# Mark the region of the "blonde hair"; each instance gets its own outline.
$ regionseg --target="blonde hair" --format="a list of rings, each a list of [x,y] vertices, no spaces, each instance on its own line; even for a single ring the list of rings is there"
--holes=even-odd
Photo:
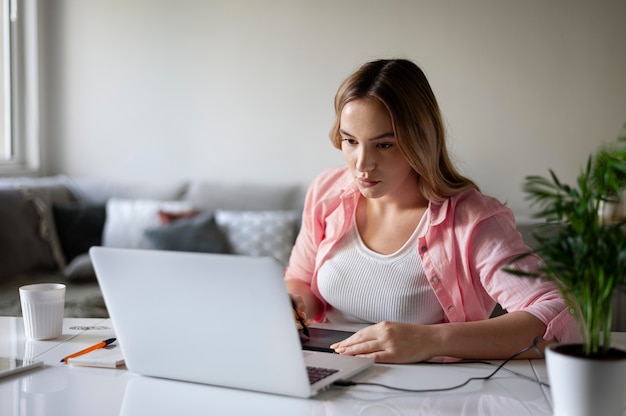
[[[340,116],[345,104],[356,99],[371,97],[380,101],[387,109],[390,115],[394,132],[399,148],[419,177],[419,184],[422,194],[431,201],[439,202],[468,188],[479,189],[474,182],[459,173],[452,162],[448,153],[445,140],[445,130],[437,101],[423,71],[413,62],[401,59],[371,61],[365,64],[343,82],[335,96],[335,104],[336,119],[330,134],[331,141],[336,148],[341,149]]]

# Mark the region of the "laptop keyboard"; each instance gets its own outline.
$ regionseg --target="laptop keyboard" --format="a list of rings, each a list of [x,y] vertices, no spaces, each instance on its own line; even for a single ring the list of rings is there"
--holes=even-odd
[[[307,367],[308,375],[310,383],[311,385],[337,372],[337,369],[333,369],[317,367]]]

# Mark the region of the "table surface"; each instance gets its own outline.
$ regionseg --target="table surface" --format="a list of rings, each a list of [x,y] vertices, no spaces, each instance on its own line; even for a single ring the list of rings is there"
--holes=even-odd
[[[375,386],[332,387],[311,399],[301,399],[139,376],[122,367],[115,369],[82,367],[60,364],[63,357],[115,335],[110,320],[78,318],[65,318],[62,337],[49,341],[30,341],[25,338],[22,319],[18,317],[0,317],[0,356],[35,358],[44,361],[44,367],[0,379],[0,415],[48,415],[81,416],[202,414],[239,415],[353,415],[502,415],[552,415],[549,388],[538,385],[537,380],[547,381],[544,360],[516,360],[509,363],[489,381],[473,381],[461,388],[443,392],[416,393],[398,392]],[[485,377],[494,371],[499,361],[488,363],[475,363],[390,365],[377,364],[356,377],[354,381],[374,382],[412,389],[432,389],[457,385],[472,377]],[[614,333],[613,343],[626,348],[626,333]]]

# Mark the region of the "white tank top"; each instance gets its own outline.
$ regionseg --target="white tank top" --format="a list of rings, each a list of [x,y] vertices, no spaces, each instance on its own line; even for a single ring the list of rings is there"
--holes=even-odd
[[[349,231],[339,241],[332,255],[320,268],[318,274],[318,285],[320,293],[329,306],[326,315],[330,322],[339,323],[377,323],[385,320],[418,324],[430,324],[444,322],[443,310],[426,278],[418,252],[418,239],[427,224],[426,213],[407,242],[395,253],[385,255],[372,251],[363,243],[354,219]]]

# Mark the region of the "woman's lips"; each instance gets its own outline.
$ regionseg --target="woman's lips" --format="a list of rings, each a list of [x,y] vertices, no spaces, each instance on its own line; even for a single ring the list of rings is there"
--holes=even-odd
[[[372,187],[378,184],[380,182],[375,180],[366,178],[357,178],[358,184],[363,187]]]

